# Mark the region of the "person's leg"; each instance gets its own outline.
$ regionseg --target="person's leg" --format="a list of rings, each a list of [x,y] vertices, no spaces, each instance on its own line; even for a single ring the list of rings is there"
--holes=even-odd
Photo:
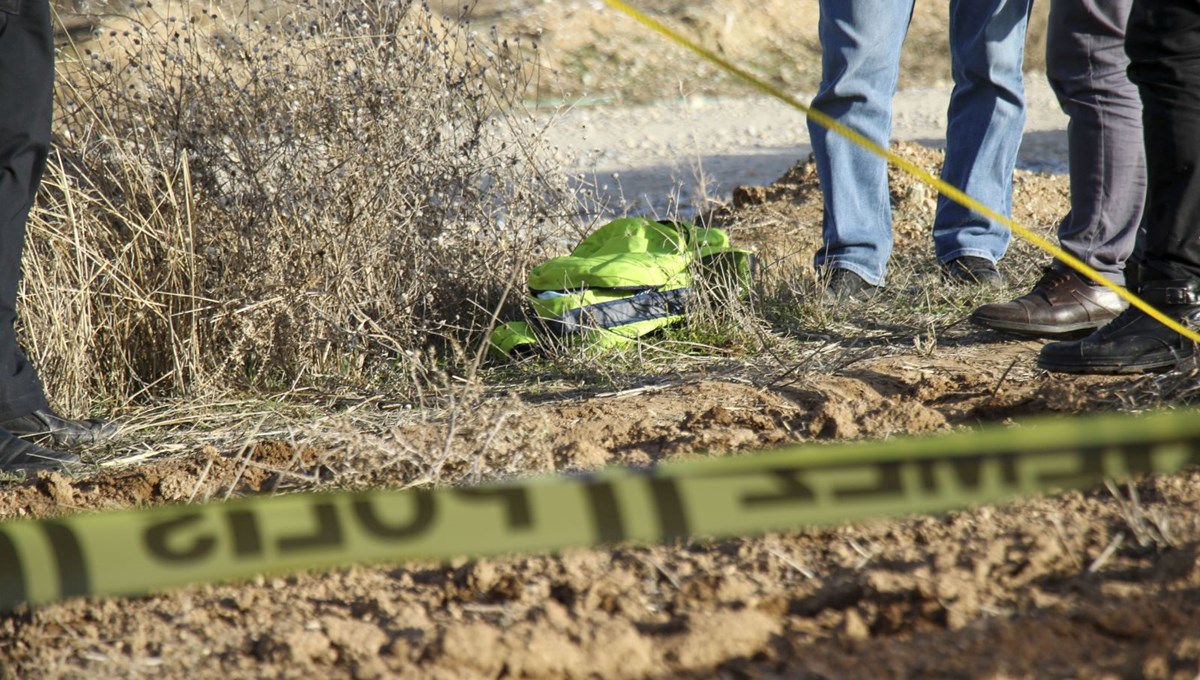
[[[0,422],[48,407],[38,375],[18,345],[15,335],[16,305],[27,219],[45,164],[50,142],[54,50],[48,0],[8,0],[2,4],[16,12],[2,12],[5,25],[0,34]]]
[[[1124,266],[1131,254],[1143,214],[1146,182],[1140,99],[1135,86],[1128,80],[1124,36],[1132,0],[1052,0],[1047,31],[1047,77],[1068,119],[1071,208],[1058,227],[1062,248],[1119,284],[1125,284]],[[1092,330],[1114,319],[1126,306],[1116,293],[1089,281],[1058,262],[1050,268],[1029,293],[1011,301],[984,305],[971,314],[971,322],[990,328],[1034,335],[1054,335]]]
[[[941,178],[1005,217],[1011,214],[1013,173],[1024,126],[1025,108],[1022,71],[1025,37],[1032,0],[950,0],[950,36],[954,85],[948,112],[947,147]],[[994,263],[1004,255],[1010,238],[1007,228],[941,196],[932,230],[938,260],[945,264],[964,257],[978,257]]]
[[[1129,80],[1124,41],[1132,0],[1052,0],[1047,45],[1047,76],[1065,113],[1070,117],[1068,129],[1071,210],[1059,225],[1058,236],[1063,248],[1116,283],[1125,285],[1124,265],[1132,253],[1145,202],[1146,178],[1141,102],[1136,86]]]
[[[1131,19],[1127,49],[1131,59],[1130,76],[1139,88],[1143,103],[1145,126],[1145,140],[1149,181],[1144,252],[1141,263],[1143,281],[1200,280],[1200,5],[1193,0],[1141,0],[1134,5],[1140,8]]]
[[[884,147],[890,143],[892,102],[898,76],[900,52],[912,13],[913,0],[821,0],[819,29],[822,48],[822,83],[811,107],[852,128]],[[814,257],[817,268],[848,269],[875,286],[883,283],[892,245],[892,229],[886,161],[810,120],[808,124],[824,199],[823,247]]]
[[[48,0],[0,0],[0,420],[48,409],[40,380],[16,342],[14,324],[26,219],[39,183],[50,144],[51,104],[53,77],[53,45]],[[0,427],[0,472],[63,469],[79,462],[78,456],[45,448],[17,437],[12,431]]]
[[[1145,228],[1139,264],[1139,295],[1173,319],[1193,325],[1200,316],[1200,5],[1193,0],[1135,0],[1127,32],[1126,50],[1131,62],[1129,73],[1142,98],[1148,181]],[[1133,372],[1169,368],[1195,353],[1195,345],[1133,306],[1111,323],[1079,342],[1048,344],[1041,352],[1038,365],[1050,370],[1086,373]]]

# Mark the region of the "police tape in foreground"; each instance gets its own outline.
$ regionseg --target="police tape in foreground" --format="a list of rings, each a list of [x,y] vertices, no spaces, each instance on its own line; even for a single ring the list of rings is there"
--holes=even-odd
[[[1091,487],[1106,479],[1176,471],[1200,464],[1200,412],[1180,411],[1143,417],[1117,416],[1046,420],[1020,427],[872,443],[797,446],[739,458],[705,459],[667,465],[648,473],[614,468],[589,477],[539,479],[479,488],[328,493],[249,498],[232,502],[79,515],[62,519],[0,523],[0,610],[75,596],[140,594],[173,586],[234,580],[265,573],[371,562],[392,562],[555,550],[628,541],[665,542],[686,537],[727,537],[913,513],[935,512],[1045,491]]]

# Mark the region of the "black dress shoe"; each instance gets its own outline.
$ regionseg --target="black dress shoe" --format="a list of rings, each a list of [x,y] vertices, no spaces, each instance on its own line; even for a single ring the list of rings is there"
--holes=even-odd
[[[66,470],[80,464],[80,458],[75,454],[51,450],[21,439],[6,431],[0,430],[0,471],[5,472],[25,471],[29,472]]]
[[[1195,344],[1135,307],[1129,307],[1111,322],[1079,341],[1050,343],[1042,348],[1038,358],[1038,366],[1046,370],[1070,373],[1105,374],[1137,373],[1174,368],[1181,361],[1195,355]],[[1139,291],[1142,298],[1171,318],[1187,326],[1200,319],[1200,286],[1196,282],[1170,281],[1145,286]]]
[[[100,443],[108,440],[117,434],[119,427],[113,423],[89,419],[66,419],[47,409],[41,409],[29,414],[1,422],[0,427],[23,439],[40,443],[51,442],[56,446],[71,447]]]
[[[1111,321],[1128,305],[1115,291],[1093,284],[1071,271],[1048,267],[1030,293],[1008,302],[987,304],[977,308],[969,318],[972,323],[992,329],[1030,335],[1058,335],[1093,330]]]
[[[842,268],[830,268],[828,272],[828,279],[825,290],[826,301],[831,302],[863,301],[872,297],[878,293],[881,287],[871,284],[858,274],[848,269]]]
[[[992,288],[1002,288],[1006,282],[1004,276],[1000,273],[995,264],[986,258],[974,256],[963,256],[949,261],[943,265],[943,275],[952,282],[977,285]]]

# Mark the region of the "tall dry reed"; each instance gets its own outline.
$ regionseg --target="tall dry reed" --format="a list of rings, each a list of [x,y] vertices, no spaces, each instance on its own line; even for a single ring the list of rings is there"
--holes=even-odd
[[[429,347],[437,348],[441,362],[469,364],[493,314],[545,242],[568,223],[560,182],[539,160],[539,137],[522,116],[519,101],[529,70],[509,57],[503,41],[481,37],[408,1],[362,0],[351,2],[308,2],[238,15],[206,1],[127,6],[86,44],[67,46],[60,61],[57,145],[30,228],[22,311],[23,337],[57,403],[71,410],[162,395],[201,394],[213,389],[310,386],[399,390],[426,371]]]

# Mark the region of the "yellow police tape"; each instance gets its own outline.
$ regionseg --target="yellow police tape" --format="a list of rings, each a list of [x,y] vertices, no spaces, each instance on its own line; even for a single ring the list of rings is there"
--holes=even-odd
[[[664,542],[689,537],[721,538],[904,514],[941,511],[1043,491],[1091,487],[1106,479],[1175,471],[1200,464],[1200,411],[1180,411],[1142,417],[1120,416],[1048,419],[1035,424],[950,435],[855,444],[794,446],[747,457],[698,460],[667,465],[653,471],[610,469],[593,476],[546,478],[480,488],[375,491],[258,497],[199,506],[172,506],[0,524],[0,610],[72,597],[140,594],[174,586],[241,579],[260,574],[361,563],[433,560],[562,549],[625,542]]]
[[[999,213],[899,155],[877,144],[862,134],[819,111],[807,106],[778,88],[702,46],[688,39],[667,26],[620,0],[603,0],[606,4],[626,14],[645,26],[706,60],[764,93],[797,109],[819,125],[845,137],[853,143],[885,159],[957,203],[1005,226],[1015,233],[1097,283],[1115,292],[1122,298],[1164,325],[1194,342],[1200,342],[1200,334],[1184,326],[1164,314],[1125,288],[1110,281],[1096,270],[1026,227]]]

